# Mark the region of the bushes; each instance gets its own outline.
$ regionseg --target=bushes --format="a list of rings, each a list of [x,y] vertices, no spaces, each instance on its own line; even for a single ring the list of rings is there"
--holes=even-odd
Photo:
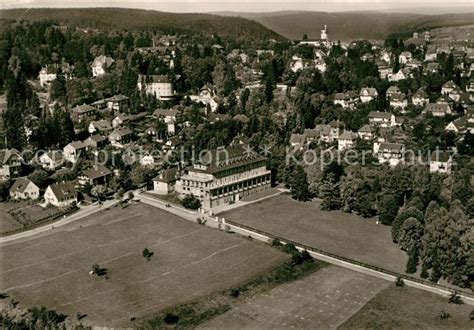
[[[201,207],[201,203],[199,199],[197,199],[194,195],[190,194],[187,194],[182,201],[182,204],[185,208],[195,210],[199,209]]]

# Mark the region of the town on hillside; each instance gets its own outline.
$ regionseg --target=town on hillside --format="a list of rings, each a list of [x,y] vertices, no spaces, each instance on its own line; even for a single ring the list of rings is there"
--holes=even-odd
[[[461,299],[458,293],[471,294],[474,272],[472,258],[474,203],[474,27],[467,33],[454,33],[455,29],[419,29],[401,36],[394,33],[384,40],[339,41],[331,37],[331,22],[318,22],[313,25],[320,37],[312,40],[305,34],[298,40],[214,33],[173,29],[120,29],[94,25],[81,27],[58,20],[11,20],[1,28],[0,121],[0,190],[1,238],[39,232],[66,252],[84,251],[75,269],[86,268],[85,275],[70,281],[103,292],[99,282],[85,283],[94,275],[115,290],[114,279],[132,273],[132,258],[120,269],[114,269],[114,252],[141,240],[132,287],[142,293],[138,285],[185,267],[192,258],[202,258],[201,250],[194,248],[177,258],[160,255],[160,243],[193,234],[174,217],[189,219],[215,229],[244,235],[243,243],[231,242],[248,246],[242,255],[253,249],[261,252],[241,271],[256,276],[289,252],[297,273],[309,270],[297,267],[312,258],[307,251],[335,256],[398,277],[397,286],[403,286],[403,278],[453,292],[451,299]],[[245,263],[236,253],[211,266],[213,274],[200,270],[195,280],[196,288],[166,304],[157,301],[159,292],[142,300],[133,292],[116,298],[121,304],[108,310],[102,305],[115,299],[104,292],[102,302],[78,305],[81,300],[93,296],[92,291],[62,296],[55,290],[45,307],[58,310],[54,320],[40,321],[44,310],[36,311],[36,326],[49,328],[52,324],[158,328],[163,326],[194,327],[196,321],[176,306],[144,323],[147,315],[203,297],[204,277],[213,283],[208,294],[234,286],[223,299],[240,299],[261,283],[238,287],[250,276],[231,283],[232,273],[241,272],[226,262]],[[11,295],[30,308],[39,303],[21,289],[31,284],[20,275],[7,279],[7,273],[25,265],[35,265],[33,258],[5,244],[5,283],[0,289],[4,302]],[[122,222],[131,239],[120,245],[100,244],[98,258],[88,257],[88,249],[103,239],[112,243],[125,238],[113,221],[126,216],[163,220],[162,227],[153,222]],[[217,328],[236,326],[260,327],[258,323],[242,323],[221,309],[206,326]],[[441,327],[457,327],[457,320],[456,311],[444,308],[434,322]],[[195,241],[228,251],[218,231],[212,231]],[[281,250],[276,252],[251,240],[267,236]],[[297,323],[275,323],[270,327],[308,327],[302,312]],[[171,265],[160,275],[145,268],[161,257],[159,264]],[[356,245],[337,235],[348,222]],[[40,263],[53,252],[37,255],[27,239],[24,244]],[[352,317],[346,327],[372,327]],[[80,242],[100,233],[104,234],[87,247]],[[37,287],[30,292],[47,297],[47,287]],[[319,323],[323,329],[342,325],[328,320]],[[319,238],[311,228],[327,230],[328,237]],[[358,258],[359,244],[373,244]],[[1,315],[7,329],[18,322]],[[165,297],[176,297],[160,281]],[[41,283],[44,270],[31,269]],[[385,289],[382,278],[372,284],[380,290]],[[113,308],[122,308],[137,298],[137,304],[112,312]],[[59,279],[63,265],[54,264]],[[377,245],[382,236],[389,249]],[[147,236],[156,230],[159,242]],[[407,328],[423,326],[419,323],[406,323]],[[320,290],[306,286],[301,293]],[[267,279],[266,290],[277,286]],[[217,283],[221,271],[227,282]],[[255,302],[267,306],[264,296]],[[175,277],[185,282],[185,273]]]

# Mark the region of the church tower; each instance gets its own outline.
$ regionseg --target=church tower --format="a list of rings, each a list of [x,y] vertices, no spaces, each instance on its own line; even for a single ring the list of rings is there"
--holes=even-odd
[[[327,25],[324,25],[324,29],[322,30],[321,31],[321,39],[324,40],[328,40],[327,27]]]

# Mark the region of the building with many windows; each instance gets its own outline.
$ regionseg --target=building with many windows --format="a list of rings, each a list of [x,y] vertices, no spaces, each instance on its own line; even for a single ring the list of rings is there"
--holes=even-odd
[[[262,156],[248,152],[243,146],[236,146],[235,147],[221,148],[209,151],[202,156],[199,160],[194,162],[192,166],[185,168],[176,184],[175,190],[183,197],[188,194],[192,194],[200,200],[204,209],[210,209],[217,206],[238,201],[243,197],[270,188],[271,180],[271,171],[266,169],[266,158]]]

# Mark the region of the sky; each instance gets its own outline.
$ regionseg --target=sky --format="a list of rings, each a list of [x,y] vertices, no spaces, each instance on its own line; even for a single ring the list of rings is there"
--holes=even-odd
[[[404,12],[412,12],[432,14],[443,13],[474,12],[474,0],[469,1],[453,0],[402,0],[398,1],[388,0],[369,1],[357,0],[315,0],[278,2],[270,0],[243,0],[239,1],[231,0],[127,0],[9,0],[0,0],[0,6],[4,9],[14,8],[63,7],[117,7],[149,9],[170,12],[209,12],[224,11],[247,12],[267,12],[287,10],[327,11],[332,12],[343,11],[372,10]]]

